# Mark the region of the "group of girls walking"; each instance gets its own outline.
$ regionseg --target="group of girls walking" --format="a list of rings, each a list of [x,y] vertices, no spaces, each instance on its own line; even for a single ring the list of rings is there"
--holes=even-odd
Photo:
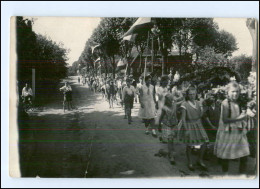
[[[197,99],[197,90],[195,86],[189,86],[183,98],[180,92],[175,87],[175,90],[169,90],[167,77],[162,77],[160,85],[162,85],[155,90],[151,83],[151,78],[147,77],[139,91],[141,106],[139,112],[139,117],[142,118],[146,128],[146,135],[151,129],[153,137],[157,137],[157,129],[159,132],[160,139],[167,138],[169,159],[172,165],[176,163],[175,158],[176,153],[174,149],[176,142],[181,143],[186,145],[187,166],[191,172],[195,170],[194,162],[192,158],[192,150],[194,146],[200,146],[200,149],[196,163],[197,166],[204,170],[208,170],[208,166],[203,162],[209,139],[208,135],[202,123],[202,119],[207,110],[202,102]],[[247,158],[250,154],[247,136],[248,129],[247,126],[247,114],[241,110],[238,100],[240,89],[239,83],[232,82],[227,85],[226,92],[227,92],[226,99],[221,102],[219,118],[216,118],[219,123],[218,128],[211,126],[217,130],[215,138],[214,153],[220,162],[224,173],[228,173],[229,160],[239,159],[239,173],[244,174],[246,173],[247,163]],[[156,111],[156,105],[155,94],[157,95],[158,103],[158,110]],[[178,112],[180,112],[180,116],[178,116]]]
[[[184,94],[177,87],[169,88],[169,81],[168,77],[162,77],[158,86],[154,87],[151,83],[151,76],[146,76],[144,81],[140,80],[136,87],[132,86],[132,79],[126,79],[126,84],[121,91],[125,112],[125,117],[130,125],[132,121],[131,109],[133,108],[134,99],[139,98],[140,107],[138,117],[142,119],[145,126],[145,134],[149,135],[151,131],[153,137],[159,137],[160,141],[168,143],[168,156],[171,164],[177,164],[175,159],[176,155],[175,146],[178,143],[184,144],[186,148],[187,166],[190,171],[195,171],[195,164],[207,172],[208,167],[204,162],[204,157],[209,141],[208,135],[202,122],[202,118],[209,109],[205,108],[201,100],[199,100],[196,86],[189,86]],[[235,159],[240,159],[239,169],[239,173],[243,174],[246,173],[247,163],[247,158],[250,154],[247,136],[247,116],[245,112],[241,110],[238,100],[240,92],[239,83],[232,82],[227,85],[226,99],[221,102],[219,116],[210,126],[218,131],[215,133],[214,154],[220,160],[223,173],[228,173],[229,161]],[[194,163],[192,156],[192,150],[195,146],[200,146],[197,161]]]

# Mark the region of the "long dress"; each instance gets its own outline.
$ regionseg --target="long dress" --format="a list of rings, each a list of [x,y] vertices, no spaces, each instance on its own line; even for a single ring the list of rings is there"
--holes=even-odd
[[[223,110],[224,106],[229,107],[228,101],[227,99],[222,102],[221,107],[221,112],[218,131],[217,132],[216,141],[214,150],[214,154],[219,158],[224,159],[235,159],[247,156],[250,154],[249,149],[249,145],[247,139],[246,133],[240,130],[242,129],[239,128],[242,128],[244,123],[246,122],[242,121],[239,121],[232,123],[225,124],[223,121]],[[239,105],[233,102],[230,102],[230,107],[231,113],[230,118],[235,118],[239,116],[240,114],[240,110]]]
[[[151,119],[155,118],[156,114],[154,98],[153,92],[154,94],[154,87],[151,85],[150,84],[149,89],[145,84],[141,86],[140,93],[140,97],[144,106],[144,108],[140,107],[139,112],[138,114],[139,118],[144,119]]]
[[[180,142],[183,142],[189,145],[200,145],[206,142],[210,142],[209,141],[208,137],[202,125],[201,120],[201,109],[198,101],[195,101],[195,105],[193,104],[189,101],[184,101],[181,106],[182,108],[186,110],[186,129],[184,129],[184,124],[180,130],[179,134],[179,138]],[[187,130],[189,131],[189,135],[188,136],[185,134],[185,130]]]

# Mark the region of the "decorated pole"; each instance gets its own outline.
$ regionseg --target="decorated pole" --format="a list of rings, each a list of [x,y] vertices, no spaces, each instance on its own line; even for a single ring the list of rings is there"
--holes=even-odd
[[[128,61],[126,66],[125,73],[125,78],[127,75],[128,63]]]
[[[147,67],[146,69],[147,65],[147,61],[148,53],[147,54],[145,59],[145,63],[144,74],[144,82],[145,80],[146,75]],[[149,43],[150,31],[148,31],[147,45],[147,53],[148,51],[149,53],[148,46],[149,48]]]

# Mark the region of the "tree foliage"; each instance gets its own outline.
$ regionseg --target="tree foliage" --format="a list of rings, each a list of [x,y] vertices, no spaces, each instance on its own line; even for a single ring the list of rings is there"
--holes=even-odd
[[[64,48],[62,43],[57,43],[53,41],[45,36],[39,35],[32,31],[33,20],[25,19],[22,17],[16,17],[17,44],[17,62],[18,86],[20,92],[25,82],[31,83],[32,73],[33,67],[36,71],[36,93],[40,94],[44,89],[50,89],[51,85],[49,88],[45,86],[46,82],[50,82],[51,83],[65,77],[67,73],[67,56],[68,50]]]
[[[233,67],[240,75],[242,80],[246,81],[248,77],[250,74],[252,62],[252,56],[247,56],[243,54],[244,55],[237,56],[232,58],[230,61]]]
[[[213,20],[212,18],[152,18],[153,23],[158,26],[160,32],[157,36],[150,32],[149,47],[149,52],[152,46],[151,41],[153,40],[154,51],[156,54],[160,52],[164,61],[173,49],[177,47],[178,51],[181,56],[192,55],[196,58],[194,68],[200,69],[201,67],[210,68],[217,66],[229,66],[228,59],[237,48],[236,40],[233,35],[225,31],[219,31],[218,26]],[[102,57],[103,61],[103,67],[108,67],[114,72],[116,65],[115,60],[121,57],[125,58],[129,60],[133,58],[131,54],[133,47],[142,55],[146,49],[147,44],[148,32],[149,28],[140,31],[135,38],[134,42],[128,41],[122,41],[122,36],[132,25],[138,18],[103,18],[98,26],[94,31],[91,37],[86,44],[85,48],[80,56],[79,61],[89,65],[89,68],[94,69],[95,67],[91,66],[96,58]],[[92,54],[91,47],[97,44],[100,44],[99,50]],[[208,66],[206,65],[209,63],[215,63]],[[189,67],[193,65],[185,65]]]

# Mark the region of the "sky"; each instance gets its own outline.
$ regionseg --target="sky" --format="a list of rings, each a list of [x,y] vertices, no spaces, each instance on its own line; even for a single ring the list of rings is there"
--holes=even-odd
[[[33,29],[36,33],[48,36],[54,41],[63,43],[65,48],[70,49],[68,56],[68,62],[70,66],[75,61],[77,61],[83,50],[86,42],[90,37],[93,31],[98,25],[101,19],[102,18],[88,17],[33,17],[36,19],[33,26]],[[246,26],[246,18],[215,18],[214,20],[219,26],[219,30],[224,30],[231,33],[235,36],[237,42],[238,50],[233,53],[233,57],[234,56],[245,54],[249,56],[252,55],[252,40],[249,31]]]
[[[83,50],[85,46],[86,41],[89,39],[92,34],[93,30],[97,27],[101,19],[99,18],[91,17],[85,18],[87,17],[33,17],[35,20],[33,25],[33,29],[37,34],[41,34],[50,37],[53,41],[60,42],[64,43],[64,48],[71,49],[67,57],[69,58],[68,62],[70,66],[75,61],[77,61]]]
[[[224,30],[232,34],[233,34],[236,39],[237,43],[237,47],[240,48],[231,55],[236,56],[243,54],[245,54],[249,56],[252,56],[253,43],[252,40],[250,33],[246,25],[246,18],[214,18],[214,21],[219,24],[218,25],[220,30]]]

